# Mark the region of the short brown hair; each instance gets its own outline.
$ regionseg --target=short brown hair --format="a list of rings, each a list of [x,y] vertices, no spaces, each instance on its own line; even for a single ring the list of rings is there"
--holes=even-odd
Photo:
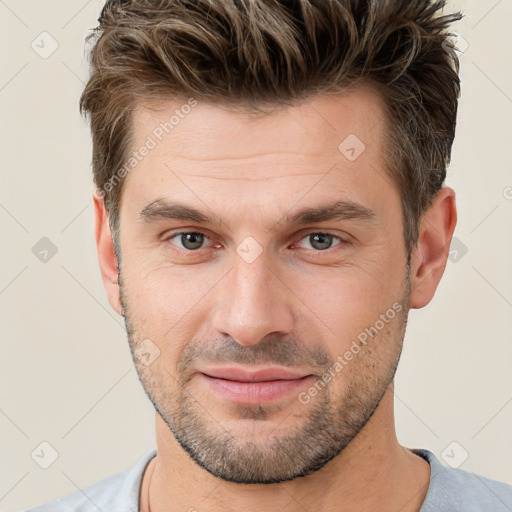
[[[401,195],[405,245],[408,255],[417,242],[420,219],[444,181],[454,136],[460,84],[458,75],[459,64],[447,31],[450,24],[462,17],[460,13],[440,15],[445,1],[414,0],[108,0],[103,9],[98,26],[88,38],[94,40],[91,56],[91,74],[80,100],[80,112],[89,114],[93,141],[93,171],[95,184],[104,196],[113,233],[117,233],[122,181],[115,173],[127,160],[131,147],[132,111],[148,100],[163,100],[189,96],[205,101],[222,102],[232,106],[256,111],[264,105],[292,105],[313,95],[340,92],[357,83],[373,85],[383,98],[386,114],[386,170]]]

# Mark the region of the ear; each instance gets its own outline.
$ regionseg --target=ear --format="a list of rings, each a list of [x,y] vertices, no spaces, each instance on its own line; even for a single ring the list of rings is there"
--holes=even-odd
[[[108,219],[108,213],[105,207],[103,197],[96,188],[93,194],[93,198],[95,214],[95,234],[99,264],[105,289],[111,306],[118,314],[123,315],[120,298],[120,291],[118,282],[117,257],[115,253],[111,232]]]
[[[444,187],[436,195],[431,206],[424,214],[420,222],[418,243],[411,255],[411,284],[410,307],[417,309],[424,307],[430,302],[434,295],[445,269],[453,234],[457,220],[457,216],[454,190],[448,187]]]

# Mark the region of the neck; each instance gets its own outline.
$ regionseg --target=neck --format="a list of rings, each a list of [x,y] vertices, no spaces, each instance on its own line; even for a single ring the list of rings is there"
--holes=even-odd
[[[430,480],[430,467],[426,461],[399,445],[394,428],[393,389],[391,384],[372,417],[361,431],[341,453],[322,468],[308,476],[281,483],[264,485],[260,484],[249,485],[232,483],[218,479],[196,464],[180,446],[161,417],[156,413],[157,454],[146,471],[141,489],[141,512],[170,512],[177,509],[190,511],[205,510],[212,512],[234,512],[239,510],[276,512],[284,510],[292,512],[337,510],[343,512],[356,509],[360,512],[397,512],[418,512],[424,500]]]

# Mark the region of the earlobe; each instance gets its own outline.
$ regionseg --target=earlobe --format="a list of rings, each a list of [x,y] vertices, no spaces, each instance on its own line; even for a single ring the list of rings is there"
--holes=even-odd
[[[410,307],[417,309],[424,307],[430,302],[434,295],[445,269],[451,242],[457,219],[455,193],[450,187],[444,187],[436,195],[431,206],[423,216],[420,223],[418,242],[411,255],[411,284]]]
[[[99,264],[105,289],[111,306],[118,314],[123,315],[120,299],[120,292],[118,280],[118,261],[115,251],[109,224],[108,213],[105,206],[103,197],[96,188],[93,193],[93,199],[95,214],[95,234]]]

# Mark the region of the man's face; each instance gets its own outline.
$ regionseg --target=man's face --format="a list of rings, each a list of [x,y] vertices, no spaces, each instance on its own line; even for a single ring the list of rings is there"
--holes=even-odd
[[[315,98],[302,105],[255,118],[201,103],[190,109],[180,109],[185,102],[174,101],[152,109],[139,109],[134,116],[134,151],[148,144],[148,136],[156,143],[126,177],[120,211],[121,297],[135,365],[147,395],[180,444],[197,463],[219,478],[242,483],[269,483],[292,479],[318,470],[345,448],[367,423],[391,382],[399,359],[409,306],[409,293],[399,194],[383,169],[383,109],[376,94],[362,88],[343,95]],[[292,219],[300,210],[324,208],[340,201],[346,213],[332,217]],[[177,218],[175,202],[200,211],[211,220]],[[234,368],[251,372],[272,367],[278,374],[252,375],[257,382],[226,372]],[[181,115],[168,135],[161,127],[178,109]],[[283,368],[293,372],[293,378],[282,373]]]

